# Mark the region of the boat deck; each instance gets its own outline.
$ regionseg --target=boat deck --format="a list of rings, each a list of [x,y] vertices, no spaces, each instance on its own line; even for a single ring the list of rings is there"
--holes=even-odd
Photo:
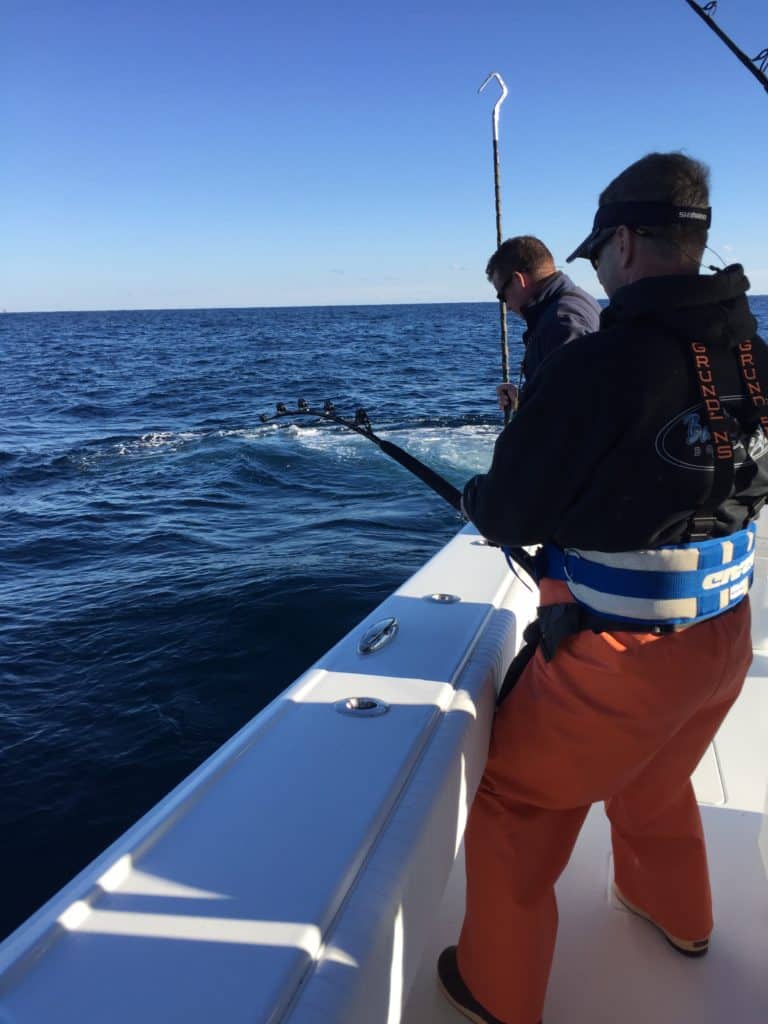
[[[440,949],[456,941],[463,912],[463,863],[454,861],[469,804],[482,772],[498,686],[538,596],[468,527],[199,768],[0,945],[0,1024],[282,1024],[458,1024],[461,1019],[437,991],[434,965]],[[681,958],[650,925],[612,904],[609,831],[601,807],[593,808],[558,890],[562,923],[545,1013],[546,1024],[679,1024],[766,1024],[768,1017],[768,828],[763,818],[768,771],[768,541],[758,538],[758,572],[752,595],[754,663],[745,688],[694,777],[709,840],[716,918],[712,949],[701,962]],[[371,635],[390,638],[370,655],[360,647]]]
[[[763,814],[768,766],[768,658],[758,655],[743,693],[693,777],[707,836],[716,923],[709,954],[698,961],[675,954],[653,926],[622,908],[611,895],[612,865],[609,826],[601,805],[592,807],[570,863],[557,887],[561,921],[544,1017],[545,1024],[689,1024],[766,1024],[768,1011],[768,833]],[[441,949],[456,942],[464,910],[464,856],[457,860],[401,1024],[458,1024],[466,1019],[447,1003],[437,987],[434,964]]]

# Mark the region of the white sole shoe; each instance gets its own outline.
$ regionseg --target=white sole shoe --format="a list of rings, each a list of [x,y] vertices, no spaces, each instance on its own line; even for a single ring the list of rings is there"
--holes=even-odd
[[[675,950],[688,957],[700,957],[708,953],[709,943],[709,938],[697,940],[687,940],[679,938],[669,933],[640,908],[633,904],[625,898],[614,881],[613,890],[615,898],[629,911],[654,925]]]

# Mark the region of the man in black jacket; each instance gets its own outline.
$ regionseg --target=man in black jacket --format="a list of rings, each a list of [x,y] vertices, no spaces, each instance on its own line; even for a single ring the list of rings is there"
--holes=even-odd
[[[556,270],[552,253],[542,241],[533,236],[519,236],[505,240],[489,259],[485,274],[496,291],[499,300],[504,300],[508,310],[521,316],[527,323],[522,338],[525,349],[522,372],[527,382],[547,357],[562,345],[599,329],[600,306],[588,293],[576,286],[568,276]],[[498,389],[500,407],[517,406],[518,388],[513,384],[501,384]]]
[[[499,436],[489,473],[469,480],[462,497],[466,514],[487,538],[508,546],[543,544],[539,619],[530,644],[538,646],[496,715],[486,769],[466,829],[467,907],[459,945],[443,952],[437,970],[450,1001],[473,1020],[499,1024],[537,1024],[541,1018],[557,927],[554,884],[565,866],[591,803],[603,800],[612,825],[615,896],[631,909],[652,921],[675,950],[691,957],[707,953],[712,915],[703,832],[690,776],[740,690],[752,657],[747,591],[754,557],[754,520],[768,493],[768,346],[760,339],[745,294],[749,286],[740,266],[699,276],[710,216],[706,167],[675,153],[651,154],[626,169],[602,192],[593,230],[571,257],[590,258],[609,297],[599,332],[551,354],[530,381],[518,415]]]

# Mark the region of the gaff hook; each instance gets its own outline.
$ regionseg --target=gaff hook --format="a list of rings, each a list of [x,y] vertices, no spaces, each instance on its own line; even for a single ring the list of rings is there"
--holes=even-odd
[[[508,94],[508,89],[501,75],[497,72],[491,72],[478,90],[480,94],[494,77],[497,80],[502,91],[501,95],[494,106],[492,111],[493,127],[493,134],[494,140],[498,140],[499,111],[501,106]]]
[[[494,77],[498,82],[502,92],[493,109],[492,120],[492,133],[495,203],[496,231],[496,242],[497,248],[501,246],[503,237],[501,199],[500,166],[499,145],[498,136],[499,110],[508,93],[506,85],[500,74],[494,71],[490,73],[477,92],[481,92]],[[509,382],[509,366],[507,316],[506,305],[502,297],[499,304],[501,360],[502,379],[505,383]],[[511,408],[508,404],[504,410],[504,423],[508,424],[511,414]]]

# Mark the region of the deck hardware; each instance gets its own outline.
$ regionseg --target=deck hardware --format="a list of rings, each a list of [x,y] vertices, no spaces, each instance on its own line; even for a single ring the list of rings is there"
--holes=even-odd
[[[426,600],[442,604],[449,604],[461,602],[460,596],[454,594],[444,593],[434,593],[426,596]]]
[[[379,621],[370,626],[361,639],[358,645],[358,652],[365,655],[374,653],[393,640],[399,630],[399,624],[397,618],[391,617]]]
[[[375,698],[367,697],[353,697],[338,701],[334,705],[335,710],[340,714],[353,715],[359,717],[368,717],[379,716],[386,713],[389,709],[389,705]]]

